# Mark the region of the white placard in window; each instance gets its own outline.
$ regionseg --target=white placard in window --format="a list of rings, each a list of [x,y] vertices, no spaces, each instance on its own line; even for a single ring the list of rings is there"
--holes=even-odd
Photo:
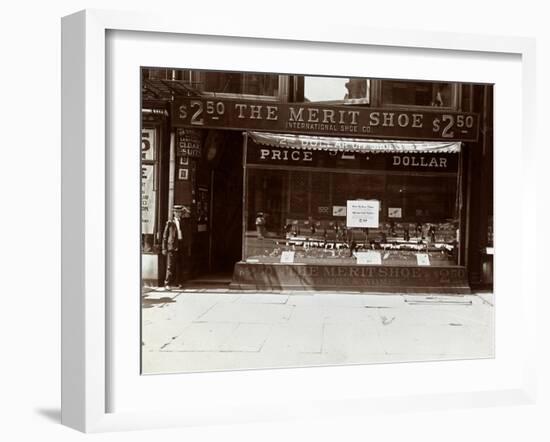
[[[389,208],[388,209],[388,217],[391,218],[402,218],[402,208],[399,208],[391,207]]]
[[[345,217],[347,213],[347,210],[346,206],[333,206],[333,216],[338,216]]]
[[[424,253],[417,253],[416,255],[417,261],[417,265],[422,266],[431,266],[428,254]]]
[[[375,228],[379,227],[379,219],[380,201],[376,200],[347,200],[347,216],[346,223],[347,227],[368,228]]]
[[[380,252],[372,251],[365,252],[357,252],[356,255],[357,260],[357,264],[364,265],[381,265],[382,261]]]
[[[293,251],[283,251],[281,256],[280,261],[282,263],[294,263],[295,252]]]

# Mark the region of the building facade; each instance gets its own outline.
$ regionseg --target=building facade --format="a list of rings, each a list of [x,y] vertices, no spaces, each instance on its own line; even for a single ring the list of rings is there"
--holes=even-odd
[[[162,229],[175,206],[183,206],[183,280],[190,281],[216,275],[238,289],[270,290],[283,288],[328,290],[466,292],[472,289],[492,289],[492,204],[493,186],[492,85],[440,82],[312,77],[306,76],[161,69],[142,69],[142,275],[147,284],[161,285],[166,271],[162,248]]]

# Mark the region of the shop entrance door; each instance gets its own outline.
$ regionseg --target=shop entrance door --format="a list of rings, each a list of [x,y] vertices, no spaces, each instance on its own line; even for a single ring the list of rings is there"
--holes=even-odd
[[[243,179],[242,156],[242,137],[229,136],[218,154],[220,156],[211,172],[212,202],[211,212],[212,216],[212,224],[210,248],[210,273],[223,276],[231,277],[235,263],[241,260],[242,254],[242,219]]]

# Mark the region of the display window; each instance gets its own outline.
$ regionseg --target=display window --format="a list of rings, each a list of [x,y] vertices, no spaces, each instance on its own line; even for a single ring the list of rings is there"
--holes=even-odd
[[[460,211],[458,195],[460,143],[454,143],[356,142],[352,150],[336,149],[342,144],[335,140],[319,149],[311,148],[318,137],[296,136],[304,147],[281,147],[280,136],[256,136],[252,134],[247,145],[246,160],[246,201],[243,258],[248,263],[343,264],[358,265],[415,266],[420,265],[452,266],[457,265]]]

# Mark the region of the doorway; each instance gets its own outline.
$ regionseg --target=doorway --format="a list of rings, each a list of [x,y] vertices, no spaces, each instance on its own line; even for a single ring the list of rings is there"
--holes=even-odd
[[[214,275],[225,275],[230,281],[235,263],[242,259],[242,230],[243,196],[242,135],[230,132],[225,135],[225,142],[221,145],[212,164],[211,175],[211,187],[212,191],[211,210],[212,222],[211,227],[209,263],[209,273]]]

